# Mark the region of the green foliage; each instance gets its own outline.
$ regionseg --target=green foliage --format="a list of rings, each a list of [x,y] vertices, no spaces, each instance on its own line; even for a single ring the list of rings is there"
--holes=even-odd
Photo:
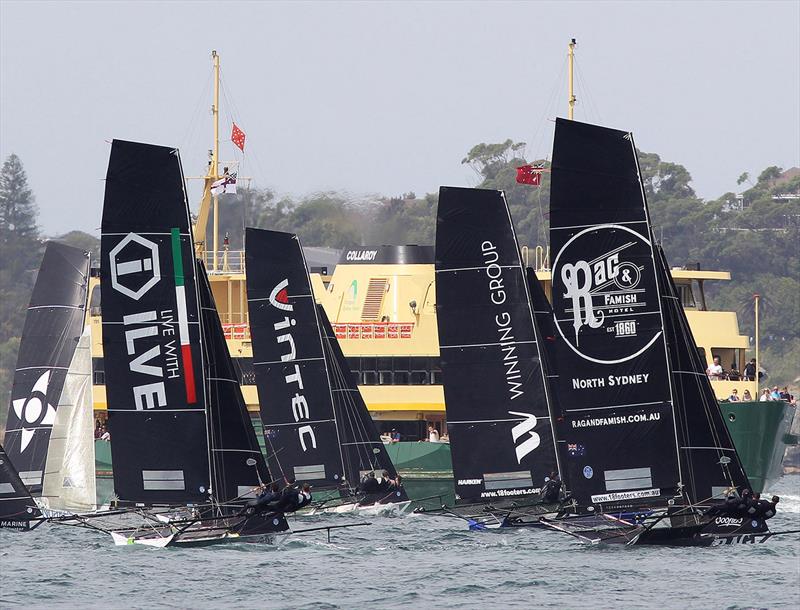
[[[92,261],[99,262],[100,250],[100,240],[93,236],[82,231],[75,230],[67,233],[59,237],[54,238],[54,240],[76,247],[80,248],[90,253]]]

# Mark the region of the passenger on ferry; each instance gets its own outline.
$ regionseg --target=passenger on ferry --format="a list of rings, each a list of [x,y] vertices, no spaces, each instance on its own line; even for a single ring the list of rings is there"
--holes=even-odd
[[[748,381],[755,381],[756,377],[756,361],[753,357],[745,366],[743,371],[744,375],[744,379]]]
[[[745,389],[745,390],[742,397],[742,401],[748,402],[753,400],[751,393],[750,394],[749,389]]]
[[[770,392],[768,388],[762,389],[762,393],[759,399],[760,402],[765,402],[770,401],[772,400],[770,394]]]
[[[727,379],[730,381],[739,381],[741,377],[741,373],[738,370],[734,361],[731,365],[730,369],[727,374]]]
[[[734,388],[731,393],[731,395],[727,399],[731,402],[735,402],[740,401],[740,399],[738,395],[738,389]]]
[[[401,440],[401,436],[399,432],[395,429],[393,429],[392,428],[391,439],[393,443],[400,442]]]
[[[428,441],[434,443],[440,442],[439,434],[433,424],[429,424],[428,429]]]
[[[771,396],[771,400],[776,401],[782,400],[781,399],[781,395],[778,386],[774,386],[770,396]]]
[[[715,380],[719,380],[723,378],[723,368],[721,365],[721,360],[719,356],[713,356],[713,363],[707,368],[706,372],[710,379]]]

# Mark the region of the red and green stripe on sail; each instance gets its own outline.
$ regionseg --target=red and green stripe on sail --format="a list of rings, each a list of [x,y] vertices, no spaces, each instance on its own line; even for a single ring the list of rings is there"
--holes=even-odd
[[[179,327],[179,337],[181,348],[181,354],[184,371],[184,375],[187,403],[192,404],[197,403],[195,381],[190,341],[185,289],[184,264],[181,248],[181,237],[179,228],[171,228],[171,240],[177,307],[177,315]]]

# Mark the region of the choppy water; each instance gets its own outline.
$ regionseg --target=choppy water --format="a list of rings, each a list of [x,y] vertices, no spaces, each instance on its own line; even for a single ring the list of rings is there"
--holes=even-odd
[[[695,608],[800,607],[800,536],[775,537],[766,544],[710,548],[586,547],[566,536],[540,531],[467,532],[459,522],[430,516],[374,517],[370,527],[341,530],[328,544],[324,532],[297,535],[279,548],[244,543],[196,549],[154,549],[139,547],[115,547],[109,537],[101,533],[47,524],[30,533],[0,532],[0,607],[129,608],[175,607],[180,608],[394,608],[412,605],[421,608],[524,608],[588,606],[606,608]],[[800,529],[800,476],[786,476],[774,491],[782,496],[781,511],[770,523],[772,531]],[[295,528],[353,521],[350,517],[309,517],[296,520]]]

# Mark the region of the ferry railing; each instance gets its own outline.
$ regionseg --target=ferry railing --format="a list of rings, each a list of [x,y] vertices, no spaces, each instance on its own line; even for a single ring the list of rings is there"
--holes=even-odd
[[[213,274],[228,274],[237,273],[235,274],[245,273],[245,252],[242,250],[232,250],[224,249],[220,251],[206,251],[204,254],[204,262],[208,273]]]

